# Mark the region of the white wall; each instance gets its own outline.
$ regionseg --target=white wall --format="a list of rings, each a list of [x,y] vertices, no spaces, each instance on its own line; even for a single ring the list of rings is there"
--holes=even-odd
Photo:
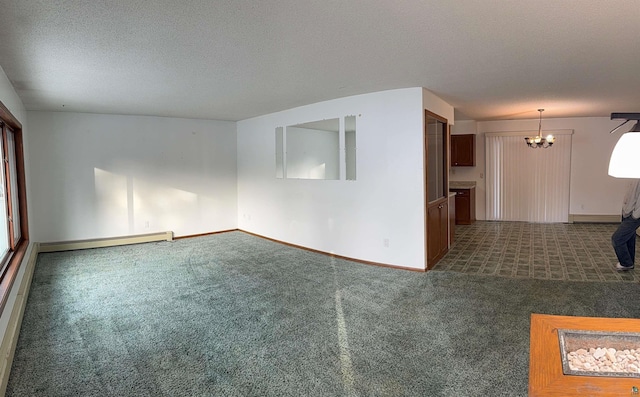
[[[21,100],[15,91],[11,83],[0,66],[0,101],[6,106],[16,119],[23,125],[23,129],[25,129],[26,117],[26,110]]]
[[[425,100],[422,88],[409,88],[336,99],[238,122],[238,225],[242,229],[286,242],[353,258],[400,266],[423,269],[425,265],[423,147],[423,116]],[[275,178],[275,127],[338,117],[357,114],[357,179],[353,181],[340,181],[280,179]],[[433,97],[427,104],[440,103]]]
[[[443,118],[447,119],[448,124],[453,125],[455,124],[454,115],[454,108],[431,92],[423,88],[422,92],[423,110],[428,110],[433,113]]]
[[[619,124],[619,120],[611,120],[605,117],[589,117],[585,118],[570,118],[542,119],[543,131],[573,129],[574,133],[572,137],[571,164],[570,203],[569,213],[573,215],[619,215],[622,198],[626,184],[625,180],[611,177],[607,174],[610,155],[621,133],[609,134],[608,132]],[[523,120],[487,121],[483,122],[461,121],[452,129],[452,133],[476,133],[476,167],[456,167],[451,169],[450,181],[476,181],[477,219],[485,219],[485,159],[484,132],[527,131],[537,132],[539,119]]]
[[[237,228],[236,151],[235,122],[229,122],[153,117],[29,111],[27,115],[30,127],[28,138],[32,188],[29,195],[32,240],[42,242],[61,241],[119,236],[170,230],[177,236],[190,235]]]

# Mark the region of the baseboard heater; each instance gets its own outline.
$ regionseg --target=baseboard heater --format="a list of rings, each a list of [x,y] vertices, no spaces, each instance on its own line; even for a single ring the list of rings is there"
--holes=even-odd
[[[589,215],[573,214],[569,214],[569,223],[618,223],[622,220],[620,215]]]
[[[2,335],[2,341],[0,345],[0,395],[4,396],[6,389],[10,373],[25,308],[39,249],[38,243],[30,243],[26,253],[22,260],[21,269],[18,273],[23,272],[19,283],[13,285],[2,316],[9,319]]]
[[[166,232],[162,232],[146,234],[94,239],[81,240],[58,242],[40,243],[39,248],[39,252],[52,252],[84,249],[108,247],[133,244],[163,241],[173,241],[173,232],[168,231]]]

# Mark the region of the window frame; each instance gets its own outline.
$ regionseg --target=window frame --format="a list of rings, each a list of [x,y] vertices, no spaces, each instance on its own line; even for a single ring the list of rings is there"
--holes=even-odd
[[[20,238],[15,242],[12,225],[8,228],[9,248],[7,254],[2,257],[0,264],[0,312],[4,310],[11,288],[20,268],[24,256],[29,243],[29,237],[26,190],[22,125],[0,100],[0,126],[5,149],[2,161],[5,161],[6,176],[5,180],[6,188],[5,200],[7,207],[7,218],[15,219],[12,206],[12,197],[17,194],[19,225],[21,233]],[[11,178],[7,163],[9,158],[8,153],[7,135],[5,131],[6,127],[10,128],[14,135],[14,155],[16,172],[17,192],[11,191]]]

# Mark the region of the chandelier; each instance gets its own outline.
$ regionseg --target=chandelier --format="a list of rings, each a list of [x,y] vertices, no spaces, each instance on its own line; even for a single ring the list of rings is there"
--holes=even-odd
[[[524,138],[528,146],[532,148],[547,148],[552,146],[555,141],[555,137],[551,134],[544,137],[542,135],[541,123],[542,113],[545,109],[537,109],[540,113],[539,125],[538,134],[534,137],[526,137]]]

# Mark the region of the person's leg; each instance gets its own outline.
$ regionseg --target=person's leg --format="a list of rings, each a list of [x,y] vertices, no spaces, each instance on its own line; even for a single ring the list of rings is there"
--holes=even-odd
[[[640,219],[635,219],[631,217],[623,218],[621,223],[613,234],[612,237],[612,245],[621,266],[628,267],[634,266],[636,230],[640,225]]]
[[[631,259],[631,263],[634,264],[635,262],[635,252],[637,236],[636,237],[637,233],[634,233],[634,235],[630,237],[627,243],[628,250],[630,254]]]

